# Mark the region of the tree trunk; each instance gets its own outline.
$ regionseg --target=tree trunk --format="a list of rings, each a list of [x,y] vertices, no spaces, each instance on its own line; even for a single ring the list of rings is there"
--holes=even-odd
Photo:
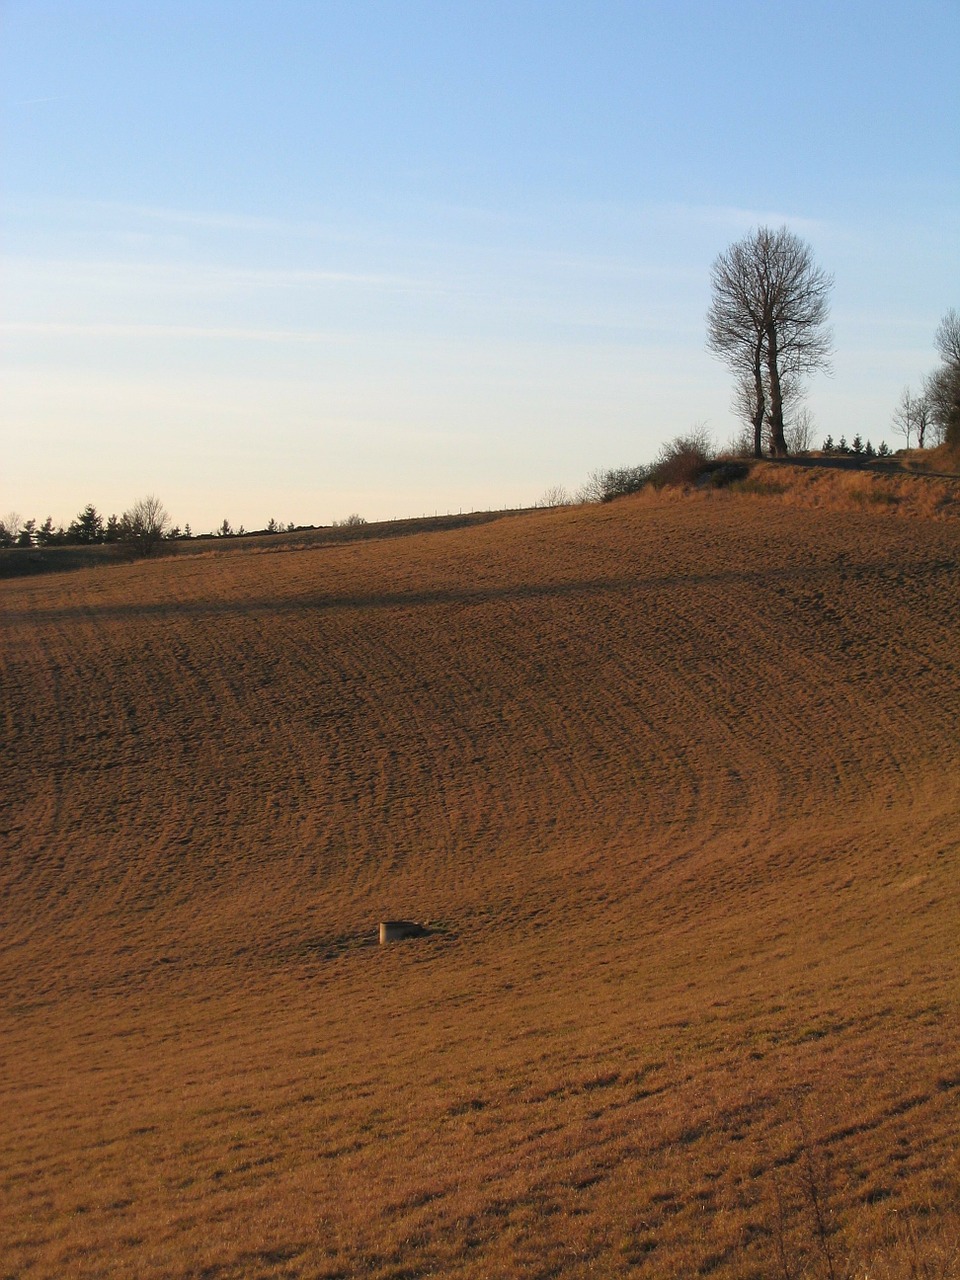
[[[758,361],[755,371],[755,409],[752,421],[754,433],[754,457],[760,459],[763,455],[763,425],[766,407],[762,375]]]
[[[770,441],[771,453],[775,456],[787,456],[788,452],[784,434],[782,391],[778,363],[778,350],[776,321],[770,321],[767,326],[767,361],[771,404],[770,409]]]

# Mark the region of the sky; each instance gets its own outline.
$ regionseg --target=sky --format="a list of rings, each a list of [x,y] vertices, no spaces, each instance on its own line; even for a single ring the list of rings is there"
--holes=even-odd
[[[355,512],[370,520],[534,504],[554,485],[575,491],[594,470],[651,461],[664,441],[701,424],[722,444],[736,433],[730,372],[704,347],[712,261],[757,226],[787,226],[809,243],[819,266],[832,273],[833,372],[810,380],[807,401],[818,433],[898,443],[889,423],[899,394],[937,364],[932,338],[941,315],[960,304],[960,8],[958,3],[591,0],[0,0],[0,512],[66,524],[90,501],[106,516],[156,493],[179,526],[326,524]]]

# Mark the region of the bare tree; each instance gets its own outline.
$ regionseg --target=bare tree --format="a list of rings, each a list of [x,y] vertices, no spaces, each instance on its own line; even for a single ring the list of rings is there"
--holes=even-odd
[[[929,404],[932,423],[939,443],[947,442],[960,447],[960,313],[951,308],[942,319],[935,335],[935,344],[941,357],[942,365],[925,380],[924,393]]]
[[[605,472],[599,469],[590,472],[589,478],[577,489],[574,500],[577,504],[599,503],[603,501],[606,490]]]
[[[926,447],[927,437],[933,418],[931,402],[925,392],[913,396],[909,388],[905,386],[891,419],[894,432],[904,437],[906,448],[911,448],[911,443],[915,436],[918,449]]]
[[[750,409],[755,456],[762,456],[764,424],[768,430],[771,453],[783,456],[789,451],[784,432],[784,407],[792,395],[797,397],[803,377],[812,372],[828,368],[833,343],[826,324],[833,278],[815,265],[810,247],[785,226],[776,231],[761,227],[718,256],[711,269],[713,297],[707,314],[708,348],[725,360],[737,376],[737,403]]]
[[[723,453],[738,458],[754,454],[754,436],[752,425],[746,421],[730,437],[723,448]]]
[[[785,428],[785,435],[788,448],[792,454],[808,453],[813,447],[816,434],[816,423],[811,410],[805,406],[801,406],[792,415]]]
[[[894,432],[904,438],[906,449],[911,448],[914,427],[913,412],[913,398],[909,388],[905,386],[892,416],[891,423]]]
[[[570,505],[572,499],[567,489],[561,483],[548,487],[540,497],[536,505],[542,508],[555,508]]]
[[[955,309],[951,308],[943,317],[935,334],[935,344],[943,362],[954,367],[960,367],[960,313]]]
[[[153,495],[149,495],[133,505],[121,518],[121,527],[123,540],[128,543],[142,556],[149,556],[157,549],[170,526],[170,517],[160,500]]]
[[[928,374],[924,381],[923,392],[930,407],[932,433],[932,442],[936,445],[946,443],[950,431],[951,418],[956,419],[960,402],[960,378],[951,372],[946,365]]]
[[[922,391],[914,400],[914,417],[918,448],[922,449],[927,446],[927,435],[932,423],[932,415],[930,401]]]
[[[0,520],[0,546],[11,547],[17,544],[22,523],[21,515],[17,511],[12,511]]]

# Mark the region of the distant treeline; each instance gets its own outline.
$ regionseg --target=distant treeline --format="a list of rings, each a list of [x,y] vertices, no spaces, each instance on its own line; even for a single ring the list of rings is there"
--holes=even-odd
[[[822,450],[824,454],[835,456],[848,456],[865,460],[871,460],[875,458],[884,459],[892,457],[892,453],[885,441],[881,442],[876,450],[869,439],[864,443],[861,437],[858,433],[851,444],[847,444],[845,437],[841,435],[839,442],[834,443],[832,436],[828,435],[823,444]]]
[[[214,531],[194,534],[189,524],[182,527],[171,525],[162,508],[147,513],[146,518],[140,508],[151,500],[144,500],[120,517],[113,513],[105,518],[91,502],[66,526],[55,526],[50,515],[39,526],[35,519],[23,520],[16,512],[0,519],[0,547],[42,548],[58,546],[85,546],[142,541],[146,532],[152,548],[158,542],[181,541],[200,538],[252,536],[296,531],[299,526],[271,519],[264,529],[247,531],[242,525],[235,531],[227,519]],[[363,522],[361,517],[349,517],[351,522]]]

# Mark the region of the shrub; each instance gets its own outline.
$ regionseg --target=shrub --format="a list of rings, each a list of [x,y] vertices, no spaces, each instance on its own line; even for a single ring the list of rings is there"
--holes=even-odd
[[[564,485],[553,485],[545,490],[536,505],[543,508],[554,508],[569,505],[572,500]]]
[[[604,485],[601,501],[606,502],[640,491],[648,481],[649,475],[649,469],[641,464],[637,466],[616,468],[604,473]]]
[[[605,482],[604,478],[607,473],[599,470],[592,471],[587,480],[577,491],[575,495],[575,501],[579,503],[597,503],[603,501],[603,497]]]
[[[587,482],[577,492],[576,501],[581,503],[606,502],[640,491],[648,481],[650,469],[642,465],[593,471]]]
[[[676,437],[662,447],[659,455],[649,472],[649,482],[657,488],[697,483],[713,458],[713,448],[708,431],[698,426],[685,435]]]

